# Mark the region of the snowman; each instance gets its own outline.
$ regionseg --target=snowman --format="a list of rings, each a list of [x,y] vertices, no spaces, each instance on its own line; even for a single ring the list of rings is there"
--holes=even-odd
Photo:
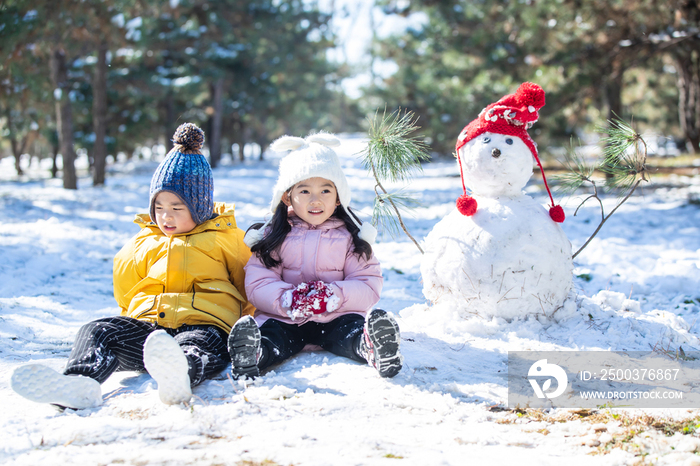
[[[511,320],[531,315],[550,317],[562,306],[571,287],[573,267],[571,245],[559,224],[565,220],[561,206],[555,205],[540,163],[536,146],[526,131],[538,120],[538,112],[545,104],[545,94],[541,87],[532,83],[523,83],[517,91],[486,107],[477,118],[465,127],[457,139],[456,149],[464,193],[457,201],[457,208],[436,224],[425,240],[425,252],[421,264],[424,294],[434,305],[443,304],[455,307],[463,318],[475,315]],[[533,157],[540,169],[552,206],[548,211],[522,191],[533,173]],[[471,189],[471,196],[467,195],[466,186]]]

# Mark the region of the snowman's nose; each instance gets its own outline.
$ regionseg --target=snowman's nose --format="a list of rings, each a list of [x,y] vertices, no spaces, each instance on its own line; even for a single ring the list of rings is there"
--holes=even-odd
[[[496,158],[500,157],[501,153],[501,151],[497,148],[493,148],[491,154],[492,152],[492,157]]]

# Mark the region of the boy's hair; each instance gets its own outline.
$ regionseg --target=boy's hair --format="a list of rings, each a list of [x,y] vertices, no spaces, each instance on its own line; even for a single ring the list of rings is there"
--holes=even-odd
[[[150,212],[151,220],[155,222],[155,198],[161,191],[167,191],[176,194],[188,208],[194,222],[198,225],[213,217],[213,179],[210,165],[200,151],[204,142],[204,134],[202,130],[192,123],[184,123],[178,127],[173,137],[174,146],[157,168],[152,178],[150,188]]]
[[[288,219],[288,206],[280,201],[270,221],[266,223],[257,223],[252,225],[247,231],[256,230],[265,227],[269,228],[269,232],[258,242],[251,247],[251,252],[261,259],[266,268],[272,268],[278,266],[281,262],[278,251],[291,229]],[[360,221],[348,207],[347,210],[341,206],[337,206],[332,216],[334,216],[343,221],[347,229],[352,235],[354,248],[353,252],[360,257],[364,256],[368,261],[372,254],[372,249],[370,244],[359,237],[360,229],[355,223]],[[351,220],[350,215],[355,216],[355,221]]]

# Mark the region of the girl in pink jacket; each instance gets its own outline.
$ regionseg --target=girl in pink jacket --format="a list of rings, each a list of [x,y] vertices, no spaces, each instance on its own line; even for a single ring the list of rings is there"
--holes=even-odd
[[[271,204],[272,217],[266,222],[253,225],[244,237],[253,254],[245,267],[245,286],[248,299],[257,309],[254,317],[248,316],[237,321],[229,335],[228,344],[234,378],[259,376],[261,370],[290,358],[308,345],[316,345],[332,353],[370,364],[384,377],[394,377],[402,368],[402,358],[399,351],[400,339],[398,326],[392,315],[380,309],[369,310],[379,301],[383,281],[380,266],[372,251],[376,230],[368,223],[362,224],[349,208],[350,190],[336,154],[332,148],[341,143],[334,135],[320,133],[306,138],[283,136],[270,147],[276,151],[291,151],[279,164],[279,174]]]

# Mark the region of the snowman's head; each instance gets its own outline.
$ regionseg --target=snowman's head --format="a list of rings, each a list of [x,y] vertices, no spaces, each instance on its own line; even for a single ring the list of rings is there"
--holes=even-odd
[[[539,85],[532,83],[523,83],[514,94],[507,95],[482,110],[477,118],[464,127],[457,139],[456,150],[462,177],[464,194],[457,199],[457,207],[460,213],[467,216],[475,215],[478,207],[476,199],[466,193],[467,184],[474,194],[487,197],[514,196],[519,194],[531,176],[533,158],[539,167],[551,202],[550,215],[555,222],[562,222],[565,216],[562,208],[554,204],[538,154],[536,145],[527,132],[538,119],[538,111],[545,105],[545,93]]]
[[[456,152],[461,162],[464,181],[471,190],[473,195],[485,197],[513,197],[521,194],[522,190],[532,176],[534,159],[531,151],[520,137],[489,132],[485,132],[466,143]]]

